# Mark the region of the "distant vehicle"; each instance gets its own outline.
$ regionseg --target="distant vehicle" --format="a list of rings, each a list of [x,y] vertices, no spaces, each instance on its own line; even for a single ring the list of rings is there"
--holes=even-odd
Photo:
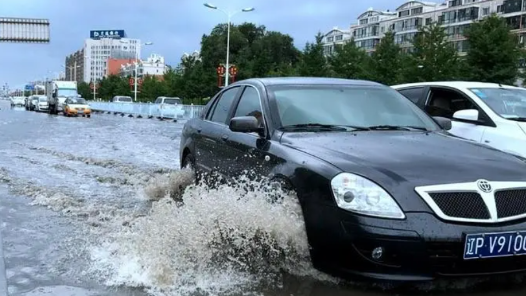
[[[112,100],[113,103],[133,103],[133,101],[131,97],[129,96],[114,96]]]
[[[454,135],[499,149],[519,156],[526,157],[526,89],[512,86],[478,82],[458,82],[450,81],[446,82],[425,82],[391,86],[432,116],[442,116],[452,120],[452,128],[449,132]]]
[[[35,95],[33,100],[37,101],[36,102],[36,106],[35,111],[40,112],[48,111],[49,109],[48,101],[47,96],[43,95],[37,95],[36,97]]]
[[[24,106],[25,102],[25,97],[21,96],[16,96],[18,97],[12,97],[11,100],[11,105],[12,107],[19,106]]]
[[[47,81],[45,85],[46,95],[48,99],[49,111],[50,114],[57,114],[63,111],[64,103],[67,98],[78,98],[79,96],[77,89],[77,81]]]
[[[34,95],[30,97],[30,103],[29,101],[30,106],[30,110],[32,111],[36,110],[38,102],[39,102],[39,95]],[[48,98],[45,96],[44,96],[44,97]]]
[[[64,112],[63,110],[64,115],[68,117],[73,116],[91,117],[91,109],[85,99],[81,98],[69,98],[65,100]]]
[[[440,117],[432,118],[410,101],[393,89],[375,82],[325,78],[290,78],[252,79],[236,82],[222,89],[206,106],[200,118],[191,119],[184,125],[180,141],[180,166],[193,168],[202,181],[208,179],[206,173],[217,173],[230,180],[250,172],[270,179],[282,189],[295,192],[302,210],[313,266],[331,274],[348,278],[362,278],[391,281],[427,281],[442,277],[463,277],[522,272],[526,268],[526,232],[526,159],[451,135],[445,131],[452,126],[450,120]]]
[[[177,97],[167,97],[161,96],[163,97],[158,97],[154,103],[156,106],[153,116],[162,119],[167,118],[171,118],[175,120],[184,116],[185,110],[184,112],[184,107],[182,103],[182,99]]]

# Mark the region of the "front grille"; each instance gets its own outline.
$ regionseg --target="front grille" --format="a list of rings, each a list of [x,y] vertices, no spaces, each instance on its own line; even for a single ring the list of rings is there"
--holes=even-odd
[[[513,272],[526,271],[526,256],[519,256],[495,258],[468,260],[463,260],[463,244],[459,242],[453,242],[449,243],[445,242],[431,242],[427,244],[428,255],[430,265],[437,274],[444,276],[470,276],[495,274]]]
[[[488,219],[491,217],[487,207],[479,194],[475,192],[441,192],[439,193],[429,193],[430,196],[443,213],[447,216],[466,219]]]
[[[517,189],[513,190],[503,190],[495,192],[495,200],[497,209],[498,217],[500,218],[504,218],[522,215],[526,213],[526,190],[522,189]]]

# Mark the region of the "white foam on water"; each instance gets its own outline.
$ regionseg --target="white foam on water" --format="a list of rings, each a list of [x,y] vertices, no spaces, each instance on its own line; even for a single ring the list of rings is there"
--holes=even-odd
[[[136,219],[129,224],[115,228],[113,232],[104,236],[93,246],[91,272],[98,275],[107,285],[140,287],[155,295],[184,295],[196,293],[210,293],[241,292],[253,286],[278,285],[283,273],[329,280],[329,276],[323,276],[312,267],[301,209],[296,196],[279,192],[284,198],[279,202],[271,202],[271,190],[262,190],[262,184],[244,180],[235,185],[221,185],[214,189],[201,185],[189,185],[179,198],[183,203],[173,200],[173,190],[178,191],[177,181],[187,185],[188,172],[182,171],[171,175],[165,182],[154,180],[145,191],[154,201],[149,214]],[[166,195],[161,198],[161,191]],[[260,188],[255,190],[246,188]]]

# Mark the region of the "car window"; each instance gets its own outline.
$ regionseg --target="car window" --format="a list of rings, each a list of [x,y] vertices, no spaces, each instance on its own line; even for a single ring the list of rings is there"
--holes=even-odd
[[[420,127],[430,130],[440,129],[435,122],[418,107],[392,88],[372,86],[349,86],[317,85],[315,86],[290,86],[270,87],[269,90],[275,101],[282,126],[287,126],[301,124],[321,124],[355,126],[365,127],[381,125],[407,126]]]
[[[439,116],[448,118],[452,119],[454,113],[460,110],[473,109],[479,110],[479,108],[470,100],[464,95],[458,91],[448,89],[432,87],[430,91],[427,102],[426,103],[425,110],[429,115],[434,116]]]
[[[423,93],[424,87],[414,87],[416,88],[411,88],[400,90],[397,91],[410,100],[414,103],[417,103],[420,99],[421,98]]]
[[[163,103],[162,102],[162,98],[157,98],[154,103],[157,104]]]
[[[182,103],[180,99],[176,98],[165,98],[164,102],[165,104],[169,104],[173,105],[180,104]]]
[[[214,122],[225,124],[230,109],[234,99],[236,97],[239,87],[235,87],[224,91],[215,106],[210,120]]]
[[[254,87],[248,87],[245,88],[242,95],[235,112],[234,117],[243,116],[255,116],[261,126],[263,123],[263,118],[259,95],[257,91]]]

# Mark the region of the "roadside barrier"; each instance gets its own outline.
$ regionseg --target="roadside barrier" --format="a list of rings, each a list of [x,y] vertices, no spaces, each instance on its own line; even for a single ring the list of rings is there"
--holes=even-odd
[[[93,113],[97,112],[117,115],[140,118],[146,117],[147,118],[169,119],[175,121],[182,119],[189,119],[199,117],[204,107],[203,105],[173,105],[165,104],[143,103],[124,103],[102,102],[92,102],[88,102]]]

